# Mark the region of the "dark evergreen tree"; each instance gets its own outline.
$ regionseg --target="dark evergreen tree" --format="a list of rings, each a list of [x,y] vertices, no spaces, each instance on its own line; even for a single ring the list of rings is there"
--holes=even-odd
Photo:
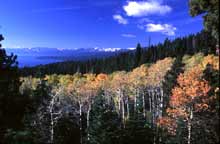
[[[56,125],[55,130],[56,134],[55,132],[55,137],[54,144],[80,144],[80,132],[79,127],[76,122],[74,123],[72,118],[70,117],[64,117],[60,119],[59,120]]]
[[[165,95],[164,100],[164,110],[166,110],[166,109],[169,105],[169,101],[170,97],[169,97],[172,93],[172,89],[173,89],[177,82],[176,81],[179,74],[183,72],[183,69],[182,69],[184,65],[182,62],[182,57],[180,56],[178,57],[177,57],[170,71],[168,71],[164,79],[163,84],[163,90]],[[163,111],[163,113],[166,113],[166,111]]]
[[[5,50],[0,47],[0,143],[4,140],[3,136],[5,135],[7,130],[10,129],[18,129],[22,128],[22,120],[25,109],[25,108],[27,101],[27,97],[21,95],[19,91],[20,83],[18,69],[17,64],[18,66],[18,62],[16,60],[17,58],[18,57],[12,54],[9,56],[7,55]],[[0,42],[4,39],[2,35],[0,35]]]
[[[204,14],[203,19],[204,17],[204,26],[206,31],[210,31],[213,37],[219,42],[219,0],[190,0],[189,5],[190,3],[190,13],[193,17],[196,16],[203,14]]]
[[[130,118],[126,124],[125,128],[121,130],[120,135],[120,144],[152,144],[154,140],[154,135],[155,135],[154,131],[146,121],[147,120],[144,120],[141,114],[136,114]]]
[[[120,128],[120,120],[118,114],[113,110],[112,105],[108,105],[105,99],[103,90],[101,91],[95,99],[93,104],[92,107],[90,115],[90,125],[88,130],[89,136],[88,144],[117,144],[119,141],[119,137],[118,133]]]
[[[140,64],[141,56],[142,47],[141,47],[140,43],[138,43],[136,48],[135,55],[135,67],[136,67]]]

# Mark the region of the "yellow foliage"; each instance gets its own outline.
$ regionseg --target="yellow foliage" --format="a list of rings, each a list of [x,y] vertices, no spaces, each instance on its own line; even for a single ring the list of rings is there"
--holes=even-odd
[[[149,67],[148,72],[147,80],[149,85],[154,86],[159,86],[162,82],[165,76],[170,69],[171,71],[172,64],[173,66],[174,59],[170,58],[165,58],[165,59],[157,61],[157,62]]]
[[[213,69],[215,70],[219,70],[219,57],[217,56],[211,55],[209,55],[203,58],[205,59],[203,60],[201,65],[203,66],[201,67],[205,69],[207,65],[208,64],[212,65]]]

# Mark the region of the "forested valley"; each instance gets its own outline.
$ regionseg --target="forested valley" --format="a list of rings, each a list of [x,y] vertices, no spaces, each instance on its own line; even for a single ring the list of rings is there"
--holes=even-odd
[[[120,54],[116,56],[104,59],[94,59],[83,62],[64,62],[38,66],[30,68],[18,68],[17,56],[13,55],[7,55],[5,49],[0,48],[0,144],[214,144],[219,143],[219,74],[218,21],[216,26],[216,3],[193,0],[192,3],[191,15],[195,16],[207,11],[204,31],[196,34],[172,40],[166,39],[162,44],[154,45],[142,46],[138,44],[136,50]],[[0,34],[0,41],[5,40]],[[212,9],[214,9],[214,15]]]

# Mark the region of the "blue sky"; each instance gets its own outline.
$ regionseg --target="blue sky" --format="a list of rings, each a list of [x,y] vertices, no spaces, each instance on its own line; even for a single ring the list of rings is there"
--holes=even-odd
[[[130,48],[135,47],[138,42],[145,46],[148,45],[148,38],[151,37],[152,43],[162,42],[167,37],[171,39],[181,36],[183,36],[201,31],[203,27],[201,17],[191,18],[189,14],[188,0],[138,0],[134,1],[124,0],[6,0],[0,4],[0,33],[4,35],[5,39],[3,43],[3,47],[41,47],[64,48],[88,48],[92,47],[113,48]]]

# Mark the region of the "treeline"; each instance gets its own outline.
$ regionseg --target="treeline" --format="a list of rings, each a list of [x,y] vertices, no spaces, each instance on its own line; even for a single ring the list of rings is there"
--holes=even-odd
[[[120,71],[107,75],[108,74],[83,74],[77,73],[73,75],[48,75],[43,78],[26,77],[21,79],[23,82],[20,88],[21,95],[29,95],[32,99],[27,109],[28,110],[24,118],[26,125],[26,131],[30,132],[35,143],[65,143],[107,144],[116,143],[120,144],[149,143],[153,143],[155,137],[154,130],[155,122],[157,117],[162,115],[162,108],[159,108],[159,104],[158,102],[162,92],[159,87],[166,74],[171,68],[175,60],[171,58],[164,58],[166,59],[156,62],[150,66],[146,65],[142,65],[134,69],[130,72]],[[146,88],[154,86],[159,88],[153,88],[151,93],[148,93]],[[153,95],[158,95],[158,98],[153,98]],[[148,99],[152,99],[152,103],[149,103]],[[25,135],[28,137],[31,135]]]
[[[8,131],[5,136],[6,140],[19,142],[44,143],[64,144],[68,143],[101,144],[132,144],[136,143],[141,144],[147,143],[166,144],[180,144],[185,143],[196,144],[219,143],[219,132],[217,128],[219,125],[219,90],[218,86],[219,76],[219,57],[212,55],[205,56],[202,54],[197,54],[193,56],[186,55],[181,58],[166,58],[150,65],[142,65],[129,72],[122,71],[118,71],[111,74],[93,74],[89,73],[85,74],[76,73],[73,75],[47,75],[42,78],[27,77],[21,78],[22,82],[20,89],[21,95],[28,95],[29,99],[23,119],[25,123],[24,128],[19,131]],[[182,72],[177,72],[179,68]],[[173,81],[177,77],[176,83]]]
[[[92,59],[84,62],[80,61],[69,61],[50,64],[37,66],[30,68],[27,67],[20,70],[21,74],[24,76],[28,76],[30,75],[38,77],[42,77],[47,74],[73,74],[77,72],[80,73],[111,73],[115,71],[122,70],[129,71],[136,67],[141,65],[145,63],[151,63],[164,58],[167,57],[183,56],[185,54],[191,55],[196,53],[201,52],[205,54],[211,53],[215,53],[216,40],[212,38],[211,34],[203,31],[196,34],[193,34],[185,37],[179,38],[172,40],[167,39],[162,43],[156,45],[152,45],[148,47],[142,47],[139,43],[135,51],[125,52],[109,58],[97,59]]]

